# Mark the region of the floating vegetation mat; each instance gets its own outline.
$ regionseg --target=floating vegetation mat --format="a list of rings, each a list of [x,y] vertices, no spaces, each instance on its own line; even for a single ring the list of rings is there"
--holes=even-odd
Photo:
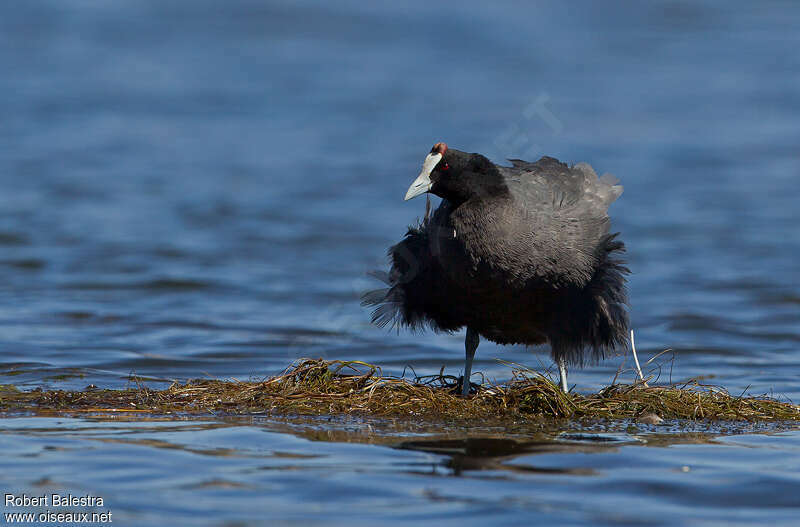
[[[140,412],[152,414],[303,415],[352,415],[443,420],[511,420],[545,418],[594,419],[637,419],[647,423],[667,419],[737,421],[800,421],[800,407],[767,397],[733,396],[722,389],[692,381],[679,385],[647,387],[643,382],[632,384],[613,384],[595,394],[565,394],[546,376],[525,368],[514,368],[512,379],[504,384],[473,385],[473,394],[465,398],[459,395],[459,379],[441,374],[414,378],[384,376],[379,367],[358,361],[330,361],[303,359],[293,364],[280,375],[261,381],[194,380],[158,391],[141,385],[125,390],[88,389],[84,391],[20,391],[10,385],[0,385],[0,412],[8,413],[53,411],[64,413],[95,412]]]

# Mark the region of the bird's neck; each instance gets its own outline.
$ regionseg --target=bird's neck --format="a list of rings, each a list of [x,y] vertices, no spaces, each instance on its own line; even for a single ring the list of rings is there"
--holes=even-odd
[[[508,195],[509,191],[501,175],[495,166],[485,158],[481,157],[470,163],[455,177],[446,182],[436,193],[456,206],[470,200],[487,200]]]

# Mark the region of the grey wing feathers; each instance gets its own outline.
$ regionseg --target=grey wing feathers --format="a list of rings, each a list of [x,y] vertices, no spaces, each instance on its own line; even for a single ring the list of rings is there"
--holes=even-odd
[[[514,231],[527,233],[511,242],[515,251],[522,253],[528,251],[540,275],[545,276],[549,274],[564,279],[565,274],[562,268],[553,267],[553,262],[539,260],[537,254],[556,254],[558,260],[569,269],[567,281],[574,284],[588,284],[603,258],[601,240],[605,239],[610,229],[608,206],[622,193],[622,187],[614,184],[613,176],[598,177],[590,165],[581,163],[571,167],[552,158],[545,157],[534,163],[515,162],[513,168],[506,168],[506,180],[515,205],[513,209],[525,211],[517,217],[518,225]]]
[[[511,158],[512,167],[500,167],[506,174],[510,189],[517,198],[523,200],[527,207],[545,207],[554,211],[569,211],[577,206],[585,211],[605,215],[608,206],[622,194],[623,188],[612,174],[606,174],[599,178],[591,166],[586,163],[579,163],[571,167],[553,158],[544,157],[534,163]]]
[[[618,184],[618,179],[611,174],[605,174],[600,178],[588,163],[579,163],[570,170],[579,172],[583,174],[583,191],[584,199],[603,207],[606,211],[610,204],[616,200],[623,192],[623,186]]]

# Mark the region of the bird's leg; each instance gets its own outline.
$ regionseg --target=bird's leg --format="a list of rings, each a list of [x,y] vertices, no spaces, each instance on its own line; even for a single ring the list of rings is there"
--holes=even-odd
[[[561,388],[564,393],[568,393],[567,376],[567,372],[566,361],[563,357],[559,357],[556,359],[558,366],[560,379],[559,383]]]
[[[462,386],[462,395],[466,397],[469,393],[471,372],[473,359],[477,348],[479,344],[479,336],[478,332],[467,326],[465,341],[465,346],[466,354],[464,374]]]

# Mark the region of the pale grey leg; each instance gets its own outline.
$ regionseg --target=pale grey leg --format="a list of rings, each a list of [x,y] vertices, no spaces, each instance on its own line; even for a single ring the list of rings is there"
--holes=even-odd
[[[462,395],[466,397],[469,393],[471,372],[473,359],[477,348],[479,344],[479,333],[468,327],[467,326],[465,342],[466,357],[465,364],[464,375],[462,387]]]
[[[567,373],[566,360],[560,356],[557,360],[559,370],[560,380],[560,387],[564,393],[568,393],[567,377]]]

